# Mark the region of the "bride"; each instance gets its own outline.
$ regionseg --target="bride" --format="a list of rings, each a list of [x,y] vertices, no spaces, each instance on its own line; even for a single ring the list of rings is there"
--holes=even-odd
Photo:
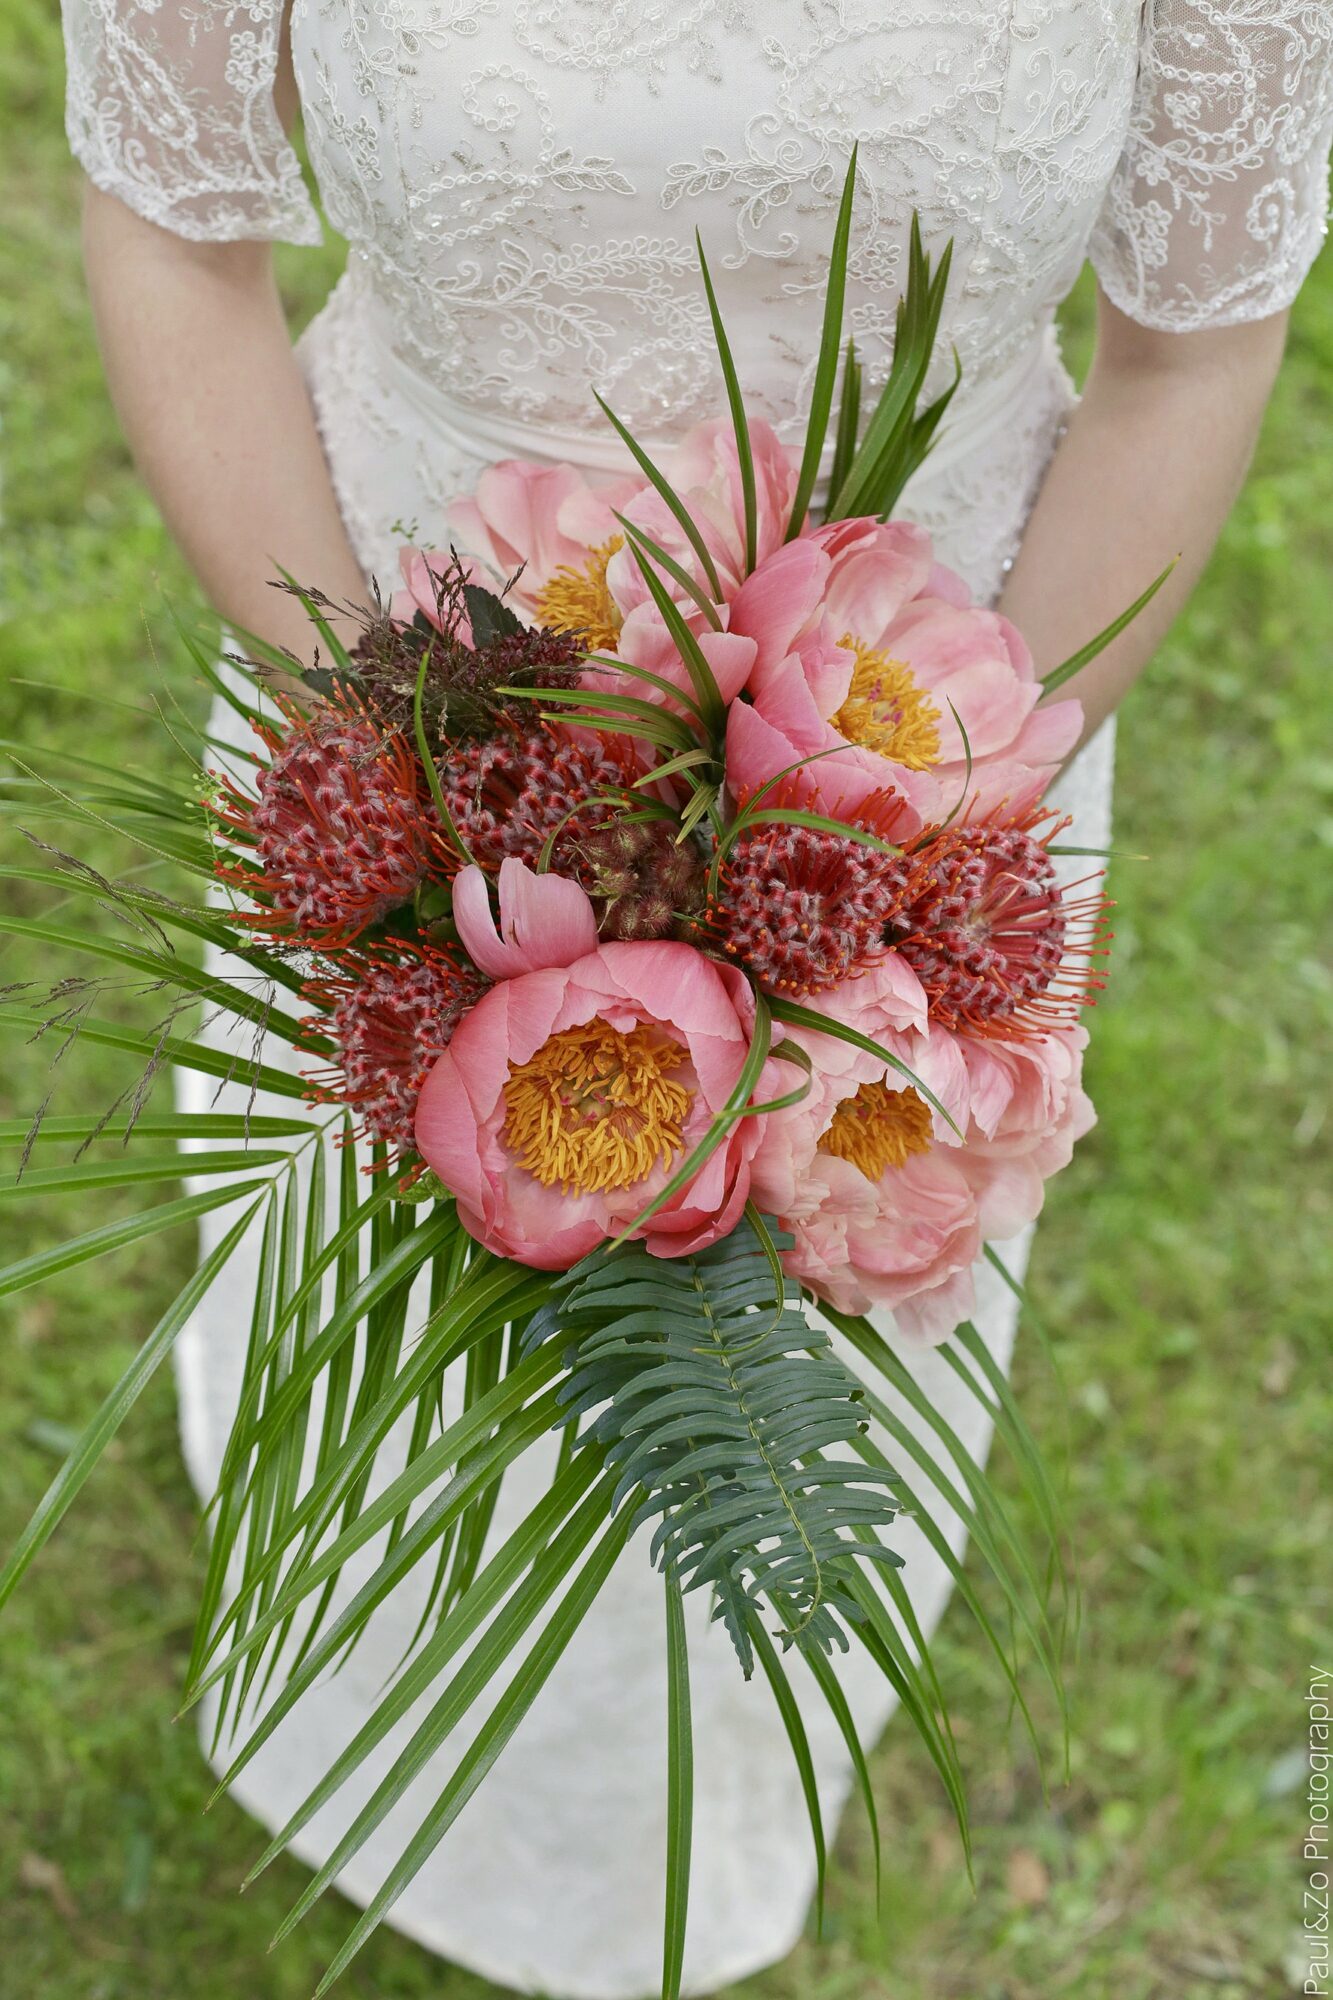
[[[400,541],[444,542],[448,507],[490,462],[513,456],[610,474],[622,463],[589,393],[595,386],[655,454],[720,404],[692,240],[699,229],[717,275],[751,411],[798,439],[818,340],[826,250],[850,148],[860,146],[849,319],[871,380],[885,372],[913,208],[931,249],[956,244],[942,336],[964,367],[945,433],[902,501],[981,600],[997,600],[1050,668],[1116,615],[1177,550],[1177,571],[1148,611],[1075,682],[1088,732],[1058,791],[1088,846],[1109,834],[1113,712],[1200,571],[1241,481],[1282,349],[1286,311],[1323,239],[1333,107],[1333,12],[1313,0],[614,0],[107,0],[65,0],[71,143],[89,178],[85,233],[89,281],[111,389],[144,476],[222,618],[302,652],[309,632],[294,601],[267,586],[277,563],[336,598],[364,601],[371,576],[391,586]],[[664,1795],[659,1587],[634,1546],[490,1780],[389,1919],[432,1949],[507,1984],[587,2000],[626,2000],[655,1986],[660,1949]],[[814,1875],[807,1827],[777,1710],[705,1633],[706,1607],[691,1600],[698,1785],[687,1985],[703,1992],[781,1957],[799,1934]],[[287,1721],[237,1787],[255,1817],[276,1828],[360,1724],[417,1619],[417,1603],[393,1599],[346,1666]],[[185,1453],[208,1493],[227,1433],[244,1340],[225,1296],[211,1297],[180,1344]],[[324,212],[350,244],[346,274],[293,353],[271,274],[270,243],[316,243],[321,227],[287,136],[299,109]],[[1080,404],[1061,365],[1053,314],[1090,254],[1100,283],[1097,355]],[[429,1773],[340,1882],[365,1902],[429,1798]],[[948,1596],[948,1572],[909,1525],[899,1541],[920,1623],[932,1629]],[[841,1742],[813,1706],[808,1718],[825,1809],[836,1813],[850,1779]],[[1015,1330],[1012,1301],[986,1271],[978,1324],[1003,1365]],[[849,1663],[847,1685],[867,1740],[888,1718],[883,1683]],[[357,1800],[339,1800],[306,1827],[299,1853],[321,1861]],[[980,1411],[963,1403],[949,1414],[975,1454],[988,1443]],[[912,1363],[931,1396],[949,1398],[949,1371],[918,1355]],[[507,1494],[497,1531],[527,1503]]]

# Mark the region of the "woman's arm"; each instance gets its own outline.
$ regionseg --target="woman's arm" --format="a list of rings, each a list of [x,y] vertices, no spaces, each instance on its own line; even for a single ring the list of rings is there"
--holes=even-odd
[[[1000,605],[1032,645],[1039,675],[1050,671],[1116,618],[1177,554],[1180,563],[1157,597],[1120,637],[1066,687],[1086,708],[1084,739],[1110,714],[1150,659],[1206,563],[1243,480],[1282,354],[1288,316],[1280,314],[1236,327],[1190,333],[1152,331],[1136,324],[1099,295],[1097,348],[1083,396],[1050,465]]]
[[[338,600],[364,601],[367,587],[340,518],[307,393],[291,348],[266,243],[192,243],[142,219],[116,198],[87,187],[84,216],[84,247],[90,294],[110,390],[134,457],[172,533],[223,618],[308,658],[311,628],[297,600],[269,585],[279,566]]]

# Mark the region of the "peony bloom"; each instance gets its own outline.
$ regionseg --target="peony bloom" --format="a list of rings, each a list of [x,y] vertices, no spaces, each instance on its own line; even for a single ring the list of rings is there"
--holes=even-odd
[[[805,803],[832,816],[854,821],[891,790],[912,810],[906,836],[942,813],[940,788],[924,762],[890,761],[876,745],[859,742],[837,725],[852,686],[856,655],[841,639],[825,608],[833,562],[812,537],[787,544],[747,579],[730,608],[731,631],[752,640],[757,652],[746,690],[752,699],[735,702],[728,716],[725,758],[731,794],[741,800],[796,765],[801,768],[790,780]]]
[[[670,512],[640,476],[593,487],[574,469],[507,461],[484,472],[474,495],[450,509],[449,524],[475,575],[480,563],[492,582],[506,581],[521,571],[506,600],[530,623],[579,638],[588,651],[613,656],[691,692],[690,678],[665,628],[616,514],[623,512],[693,571],[698,561]],[[685,439],[668,462],[668,473],[697,517],[728,588],[735,590],[740,581],[744,547],[734,548],[727,494],[739,491],[738,462],[729,426],[708,425]],[[754,667],[754,646],[713,627],[686,593],[658,572],[703,647],[724,702],[733,700]],[[793,482],[785,452],[772,435],[758,437],[761,547],[780,544]],[[436,577],[447,565],[448,557],[403,551],[404,591],[394,600],[394,614],[409,620],[416,610],[435,622]],[[656,702],[666,699],[650,682],[603,667],[588,669],[584,685]]]
[[[855,1029],[902,1062],[943,1107],[935,1112],[909,1080],[878,1057],[837,1037],[801,1026],[787,1031],[811,1056],[812,1087],[802,1102],[770,1116],[753,1167],[752,1198],[792,1234],[795,1243],[783,1258],[788,1270],[818,1296],[848,1313],[891,1306],[908,1336],[933,1341],[945,1338],[973,1307],[970,1271],[981,1245],[979,1201],[957,1157],[939,1141],[967,1129],[968,1077],[954,1037],[928,1027],[926,995],[906,962],[889,955],[859,977],[811,1000],[811,1008]]]
[[[1093,1115],[1078,1078],[1087,1034],[1080,1026],[1067,1026],[1039,1040],[974,1040],[927,1022],[925,994],[904,961],[892,955],[865,975],[816,998],[810,1005],[858,1030],[901,1061],[924,1089],[868,1052],[807,1028],[791,1029],[815,1064],[812,1088],[803,1102],[770,1116],[752,1170],[752,1198],[795,1237],[784,1260],[791,1274],[841,1311],[891,1309],[904,1336],[936,1344],[974,1311],[973,1265],[984,1241],[1009,1239],[1037,1217],[1048,1177],[1065,1165]],[[932,1112],[925,1091],[942,1107]]]
[[[754,706],[737,705],[728,721],[728,767],[733,793],[744,795],[796,760],[829,751],[802,773],[812,801],[827,812],[849,817],[875,792],[891,787],[910,798],[924,818],[942,818],[955,808],[967,783],[967,752],[954,710],[966,731],[974,764],[968,794],[973,812],[1030,807],[1078,736],[1082,710],[1072,699],[1038,709],[1040,690],[1030,653],[1015,627],[998,613],[971,604],[962,581],[933,560],[928,535],[909,523],[835,522],[778,551],[745,582],[731,609],[730,629],[755,637],[759,649],[749,686]]]
[[[473,495],[453,503],[448,513],[450,531],[460,550],[482,564],[495,584],[506,582],[521,570],[509,599],[520,616],[535,624],[585,632],[592,646],[613,648],[622,617],[606,589],[607,565],[623,541],[615,516],[645,485],[641,477],[627,477],[595,488],[570,465],[543,466],[509,459],[484,470]]]
[[[628,1225],[682,1165],[734,1088],[748,1053],[753,1023],[752,993],[739,971],[715,965],[683,942],[606,944],[573,962],[504,979],[466,1015],[422,1090],[416,1121],[417,1149],[456,1198],[464,1226],[486,1248],[540,1269],[565,1269]],[[635,1233],[656,1256],[683,1255],[712,1243],[736,1227],[750,1189],[750,1162],[762,1137],[763,1117],[741,1118],[686,1184]],[[756,1095],[773,1095],[766,1078]]]
[[[1074,1023],[1036,1040],[961,1039],[959,1044],[967,1070],[971,1116],[967,1145],[958,1151],[958,1160],[977,1200],[983,1232],[989,1241],[1010,1238],[1035,1219],[1042,1209],[1046,1180],[1069,1164],[1074,1145],[1096,1122],[1095,1111],[1081,1084],[1082,1061],[1088,1038],[1085,1027]]]
[[[892,1309],[903,1336],[934,1344],[946,1338],[974,1307],[972,1269],[983,1242],[978,1202],[959,1160],[933,1138],[931,1113],[921,1096],[891,1073],[885,1080],[864,1083],[834,1107],[803,1174],[801,1214],[786,1221],[795,1242],[783,1259],[789,1272],[838,1309],[857,1314],[878,1306]]]
[[[767,1117],[763,1139],[753,1165],[753,1197],[762,1209],[790,1221],[817,1199],[806,1178],[820,1138],[841,1101],[854,1094],[861,1084],[885,1075],[884,1060],[831,1032],[827,1033],[803,1026],[785,1026],[786,1036],[804,1050],[810,1061],[809,1088],[799,1102]],[[925,994],[908,966],[890,956],[831,991],[813,995],[804,1004],[812,1011],[849,1025],[922,1076],[929,1043]],[[955,1077],[949,1109],[954,1111],[958,1098],[958,1083]],[[957,1069],[965,1091],[966,1081],[960,1059]],[[927,1087],[936,1089],[934,1071]]]

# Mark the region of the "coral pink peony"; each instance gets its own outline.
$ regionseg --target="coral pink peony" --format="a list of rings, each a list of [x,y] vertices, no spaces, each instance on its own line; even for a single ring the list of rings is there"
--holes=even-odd
[[[965,1176],[947,1154],[937,1149],[889,1167],[875,1180],[849,1160],[820,1153],[810,1168],[813,1201],[810,1214],[794,1226],[795,1246],[783,1257],[788,1272],[841,1312],[862,1313],[877,1307],[892,1309],[898,1331],[907,1339],[934,1345],[948,1338],[975,1307],[973,1267],[982,1243],[977,1206]]]
[[[641,477],[626,477],[595,488],[570,465],[543,466],[509,459],[484,470],[473,495],[455,502],[449,509],[448,524],[458,548],[484,565],[493,584],[506,582],[521,570],[510,599],[518,613],[532,622],[569,629],[560,606],[592,620],[603,590],[611,543],[621,545],[616,515],[644,487]],[[542,605],[554,593],[554,602]]]
[[[954,711],[966,732],[974,763],[968,795],[974,812],[1030,807],[1078,736],[1082,709],[1071,699],[1038,709],[1040,690],[1030,653],[1015,627],[998,613],[971,604],[962,581],[933,560],[928,535],[908,523],[836,522],[777,552],[745,582],[731,608],[730,629],[755,637],[759,651],[749,685],[753,706],[737,705],[729,719],[728,762],[732,791],[743,795],[797,759],[836,749],[808,766],[803,779],[821,809],[847,817],[874,791],[890,785],[910,797],[925,817],[942,817],[955,807],[967,782],[967,753]]]
[[[898,1059],[942,1107],[934,1112],[910,1079],[865,1051],[806,1028],[792,1029],[816,1066],[812,1088],[802,1103],[770,1115],[752,1170],[752,1197],[794,1236],[786,1267],[819,1297],[847,1312],[889,1307],[905,1337],[935,1343],[947,1337],[975,1308],[972,1266],[984,1241],[1009,1239],[1037,1217],[1048,1177],[1063,1167],[1094,1116],[1079,1081],[1085,1030],[1073,1025],[1032,1041],[971,1040],[924,1021],[924,994],[907,981],[908,967],[891,957],[870,973],[818,998],[817,1007],[861,1031]]]
[[[1095,1111],[1081,1084],[1082,1060],[1088,1037],[1085,1028],[1078,1024],[1058,1029],[1037,1040],[958,1039],[967,1070],[971,1119],[966,1146],[958,1149],[958,1159],[977,1200],[983,1232],[988,1239],[1006,1240],[1035,1219],[1042,1209],[1046,1180],[1069,1164],[1074,1145],[1096,1122]]]
[[[715,965],[687,944],[665,942],[607,944],[567,966],[521,974],[494,987],[464,1019],[425,1083],[418,1108],[415,1137],[421,1154],[455,1196],[464,1225],[488,1249],[542,1269],[564,1269],[627,1226],[679,1168],[733,1090],[748,1053],[754,1017],[752,992],[738,971]],[[684,1187],[635,1233],[654,1255],[683,1255],[716,1241],[736,1226],[749,1192],[751,1159],[762,1137],[764,1117],[741,1118]],[[755,1094],[775,1094],[766,1076]]]
[[[836,725],[852,686],[857,656],[844,644],[825,609],[833,562],[812,538],[787,544],[746,579],[730,608],[730,630],[753,641],[756,652],[747,690],[752,699],[735,702],[729,711],[726,742],[727,781],[734,797],[746,798],[781,773],[800,767],[790,780],[805,803],[832,816],[852,821],[891,790],[912,809],[904,838],[942,814],[940,788],[928,768],[890,760],[875,747],[855,740]]]
[[[918,1078],[940,1107],[931,1119],[936,1136],[949,1131],[955,1138],[967,1127],[970,1085],[967,1070],[956,1037],[928,1026],[927,997],[907,962],[888,954],[859,975],[827,991],[813,994],[803,1003],[810,1013],[828,1018],[828,1031],[807,1025],[787,1026],[786,1035],[805,1051],[811,1064],[810,1088],[800,1102],[768,1117],[753,1169],[754,1197],[761,1207],[789,1221],[818,1204],[822,1189],[807,1178],[821,1139],[840,1104],[863,1085],[885,1080],[892,1088]],[[836,1030],[849,1027],[884,1053],[880,1055],[847,1040]],[[883,1056],[894,1057],[911,1075],[889,1070]]]
[[[972,1270],[983,1241],[981,1205],[960,1156],[937,1138],[940,1122],[921,1095],[898,1073],[860,1058],[838,1077],[821,1079],[809,1103],[772,1117],[754,1168],[754,1199],[775,1212],[794,1240],[784,1257],[785,1268],[822,1299],[846,1313],[889,1307],[905,1337],[934,1343],[946,1338],[974,1307]]]

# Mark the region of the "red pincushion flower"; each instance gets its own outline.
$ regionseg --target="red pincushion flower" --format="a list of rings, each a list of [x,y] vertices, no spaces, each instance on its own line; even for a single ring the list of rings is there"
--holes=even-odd
[[[619,798],[637,773],[630,748],[624,741],[588,740],[540,729],[451,744],[439,772],[446,808],[473,858],[482,868],[494,871],[507,856],[536,864],[547,839],[553,835],[563,862],[581,842],[606,825],[607,810],[591,802],[612,793]],[[577,875],[577,865],[561,870]]]
[[[331,1037],[337,1052],[336,1067],[313,1079],[320,1100],[344,1102],[361,1114],[366,1132],[401,1152],[413,1149],[413,1124],[419,1094],[433,1064],[447,1046],[459,1021],[490,985],[478,972],[457,965],[447,954],[431,946],[402,943],[393,955],[379,951],[349,956],[341,973],[309,984],[305,991],[333,1012],[316,1016],[310,1024]]]
[[[260,730],[273,755],[251,800],[230,785],[225,822],[252,839],[261,872],[230,864],[219,867],[221,877],[265,899],[265,906],[249,916],[256,929],[291,931],[324,946],[347,943],[409,899],[425,876],[445,870],[450,856],[419,763],[401,736],[385,732],[368,712],[347,704],[327,707],[310,717],[288,709],[286,731]]]
[[[802,993],[833,987],[883,954],[883,927],[899,893],[898,858],[845,836],[799,825],[764,823],[738,835],[720,872],[719,894],[707,912],[710,927],[726,952],[740,959],[762,985],[781,992]]]
[[[1069,902],[1046,847],[1067,822],[1037,811],[1009,822],[964,825],[943,830],[891,865],[899,890],[884,927],[884,941],[909,962],[929,996],[931,1018],[961,1032],[1030,1035],[1070,1020],[1104,982],[1086,967],[1080,978],[1069,961],[1090,961],[1104,954],[1105,936],[1100,920],[1106,904],[1100,895]],[[1041,839],[1032,829],[1048,822]]]

